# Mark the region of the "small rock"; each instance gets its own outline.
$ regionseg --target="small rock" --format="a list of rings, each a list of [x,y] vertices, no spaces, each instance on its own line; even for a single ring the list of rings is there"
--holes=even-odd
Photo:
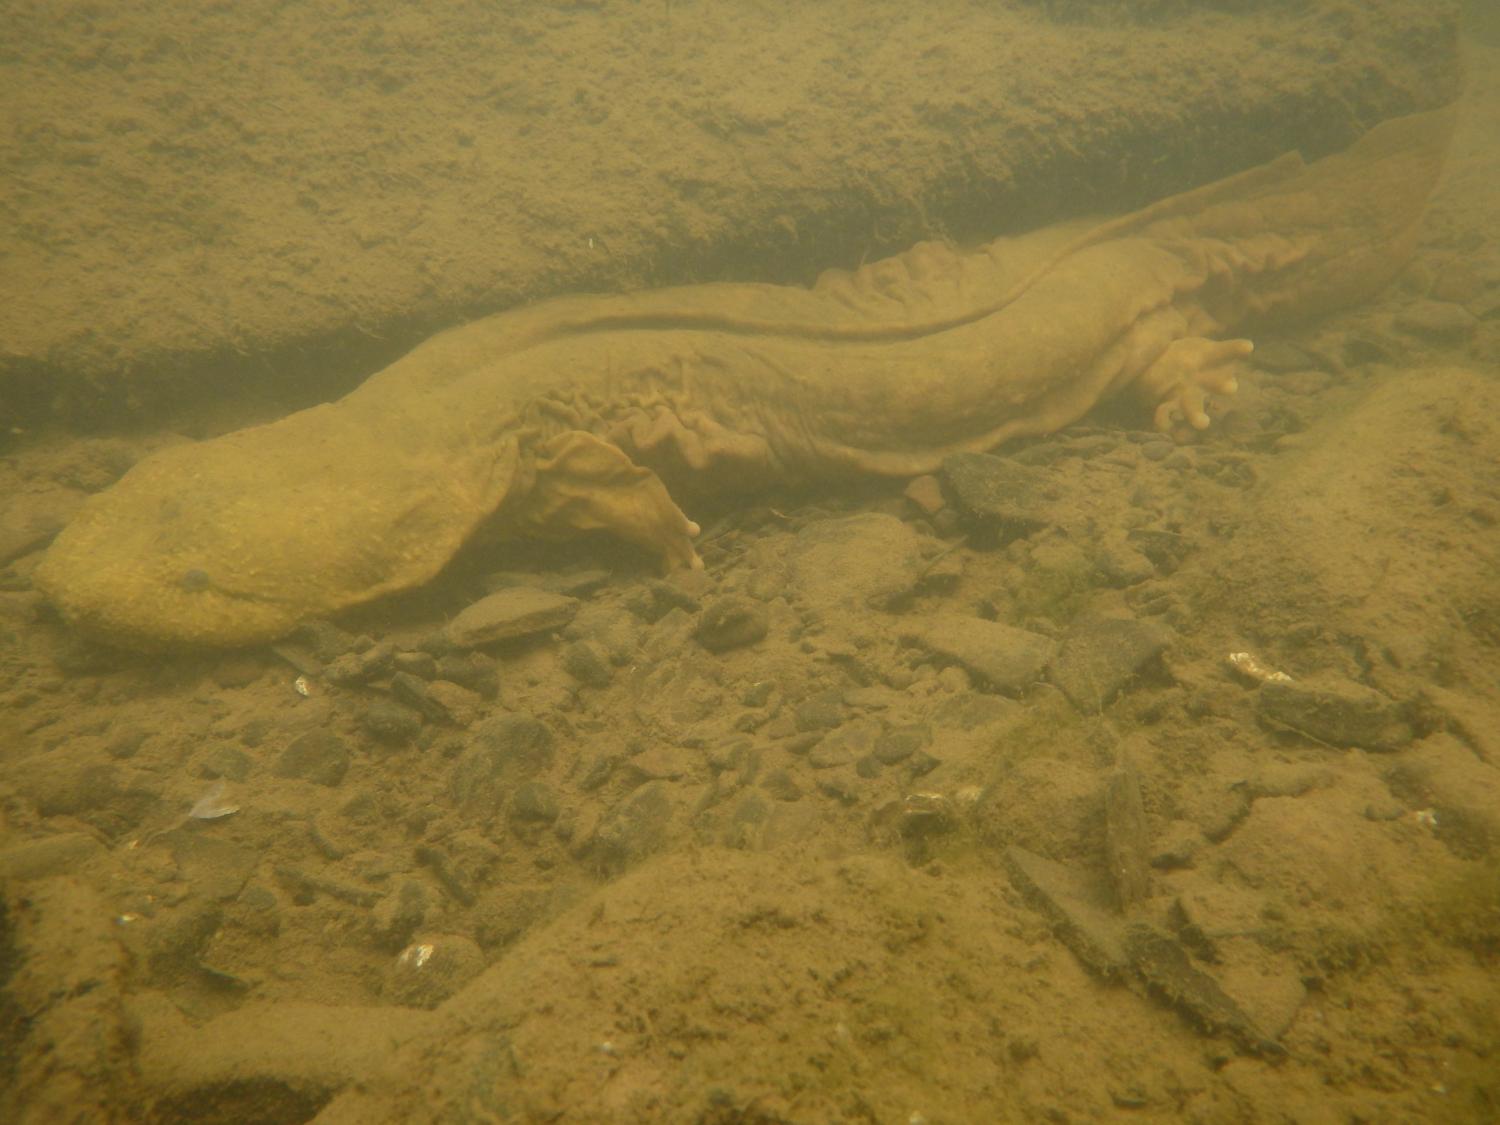
[[[875,742],[872,755],[880,762],[886,765],[891,765],[901,762],[930,744],[932,736],[930,728],[923,726],[910,726],[889,731],[879,736]]]
[[[553,738],[549,728],[529,714],[506,714],[488,720],[475,729],[475,741],[482,747],[494,751],[505,768],[522,775],[543,771],[551,765],[554,757]]]
[[[427,699],[430,706],[441,711],[442,720],[454,726],[464,728],[472,724],[481,712],[482,700],[479,694],[455,683],[439,679],[427,685]]]
[[[390,700],[377,699],[370,702],[354,716],[359,727],[380,742],[393,746],[406,745],[419,733],[422,725],[422,717],[417,711]]]
[[[655,580],[629,598],[626,604],[631,613],[646,623],[653,624],[659,621],[675,608],[690,613],[696,613],[699,607],[699,601],[693,594],[672,583]]]
[[[1438,343],[1457,343],[1465,341],[1474,334],[1478,323],[1475,317],[1460,305],[1437,300],[1420,300],[1408,305],[1396,314],[1394,322],[1396,328],[1411,335]]]
[[[493,815],[501,809],[510,790],[551,765],[553,754],[551,732],[530,715],[504,715],[484,721],[475,731],[474,744],[456,763],[450,775],[448,790],[451,801],[470,814],[482,818]]]
[[[283,778],[298,778],[331,787],[339,785],[348,770],[350,754],[342,739],[327,730],[313,730],[297,737],[284,749],[278,759],[274,770],[275,776]]]
[[[1266,682],[1257,692],[1260,714],[1272,723],[1337,747],[1353,746],[1375,751],[1397,750],[1411,742],[1414,733],[1403,706],[1381,692],[1330,674],[1313,681]]]
[[[640,788],[621,806],[616,809],[598,826],[589,844],[589,851],[606,874],[617,874],[657,851],[665,841],[672,816],[673,807],[664,782],[650,782]]]
[[[260,655],[240,653],[225,657],[216,662],[211,673],[212,678],[217,686],[227,689],[236,689],[246,687],[260,679],[266,669],[266,662]]]
[[[373,646],[365,651],[346,653],[328,664],[324,670],[324,676],[331,683],[343,685],[361,684],[385,675],[391,667],[395,656],[394,646],[387,643]]]
[[[695,631],[695,637],[704,648],[713,653],[718,653],[760,641],[768,634],[769,616],[765,605],[751,599],[736,595],[727,595],[716,600],[705,609]]]
[[[1251,361],[1255,367],[1268,372],[1283,373],[1306,370],[1318,366],[1317,362],[1306,352],[1286,340],[1272,340],[1262,343],[1257,343]]]
[[[0,880],[30,880],[75,872],[92,858],[104,854],[104,849],[94,838],[84,833],[75,832],[58,834],[16,844],[0,849]]]
[[[1046,501],[1044,494],[1047,475],[1044,471],[990,454],[958,453],[943,459],[940,472],[962,512],[972,520],[990,529],[1002,532],[1008,537],[1029,533],[1050,522],[1045,512]]]
[[[579,601],[571,597],[529,587],[512,587],[489,595],[460,612],[447,626],[444,637],[457,648],[470,648],[532,636],[563,628],[578,611]]]
[[[845,715],[842,692],[834,689],[819,694],[797,705],[794,714],[795,730],[805,733],[832,730],[843,722]]]
[[[940,613],[903,626],[902,639],[916,644],[942,659],[955,662],[992,689],[1010,694],[1020,694],[1041,678],[1042,671],[1056,651],[1056,642],[1042,635],[1001,623],[956,613]]]
[[[391,662],[397,672],[416,677],[423,680],[431,680],[437,677],[437,658],[430,652],[417,650],[394,653]]]
[[[701,759],[697,754],[679,747],[654,745],[631,757],[628,762],[628,768],[643,780],[674,780],[691,774]]]
[[[1157,623],[1124,618],[1095,618],[1078,623],[1070,631],[1049,668],[1050,678],[1080,711],[1095,713],[1116,697],[1126,684],[1166,649],[1173,636],[1171,629]]]
[[[509,817],[513,823],[528,824],[550,824],[558,818],[560,811],[559,800],[551,787],[540,781],[531,781],[523,784],[517,789],[510,802]]]
[[[484,700],[494,699],[499,693],[499,666],[493,657],[481,652],[450,652],[437,660],[432,678],[452,682],[478,694]]]
[[[609,686],[613,673],[611,665],[602,647],[593,641],[577,641],[567,646],[562,652],[562,663],[565,670],[583,685],[598,689]]]
[[[197,770],[199,776],[209,779],[226,779],[232,781],[242,781],[248,776],[251,766],[251,758],[236,747],[225,745],[221,745],[206,753],[199,763]]]

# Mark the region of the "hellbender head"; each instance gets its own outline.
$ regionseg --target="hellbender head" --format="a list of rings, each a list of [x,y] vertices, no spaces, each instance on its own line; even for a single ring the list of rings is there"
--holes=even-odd
[[[454,449],[449,442],[426,448],[397,425],[375,424],[334,407],[318,407],[278,421],[196,444],[173,447],[146,457],[111,488],[92,498],[54,542],[35,574],[37,585],[73,627],[102,640],[132,648],[232,647],[274,640],[306,620],[430,580],[503,496],[513,462],[513,450]]]

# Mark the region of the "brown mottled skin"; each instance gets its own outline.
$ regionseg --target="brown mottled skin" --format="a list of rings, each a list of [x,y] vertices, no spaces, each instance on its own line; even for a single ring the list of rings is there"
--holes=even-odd
[[[664,480],[705,490],[863,474],[899,476],[929,472],[955,450],[989,450],[1012,438],[1057,430],[1127,387],[1156,405],[1158,425],[1206,426],[1205,395],[1234,391],[1233,367],[1252,347],[1232,335],[1240,325],[1282,314],[1305,315],[1363,299],[1394,276],[1407,257],[1445,146],[1445,111],[1385,122],[1344,153],[1307,165],[1294,155],[1118,219],[1059,225],[964,253],[932,242],[853,272],[831,271],[810,288],[724,283],[612,296],[575,296],[503,313],[435,336],[339,401],[206,442],[154,453],[87,505],[51,547],[35,578],[70,623],[106,640],[142,648],[245,645],[277,638],[304,621],[429,581],[484,521],[509,532],[552,536],[601,527],[660,553],[667,565],[700,566],[691,541],[698,530],[671,499]]]

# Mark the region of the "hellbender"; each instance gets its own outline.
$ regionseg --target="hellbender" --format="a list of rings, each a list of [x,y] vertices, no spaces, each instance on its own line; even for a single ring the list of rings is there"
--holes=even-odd
[[[1406,262],[1446,145],[1448,110],[1381,123],[1344,152],[1308,164],[1295,154],[1120,217],[1066,223],[965,251],[933,242],[853,271],[829,271],[809,288],[755,284],[709,284],[618,295],[568,296],[509,311],[436,335],[338,401],[208,441],[153,453],[84,506],[41,561],[35,582],[74,627],[108,641],[141,648],[245,645],[277,638],[303,622],[428,582],[483,523],[517,535],[557,536],[601,528],[651,549],[670,566],[700,566],[692,541],[698,530],[671,496],[779,482],[817,482],[857,474],[910,475],[933,471],[947,455],[1063,428],[1107,397],[1130,388],[1154,405],[1157,424],[1207,426],[1206,395],[1234,391],[1234,367],[1253,347],[1236,332],[1284,315],[1308,316],[1369,297]]]

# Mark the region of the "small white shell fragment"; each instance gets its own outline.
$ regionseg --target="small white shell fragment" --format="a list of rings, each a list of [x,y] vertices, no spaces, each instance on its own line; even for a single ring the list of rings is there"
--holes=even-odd
[[[297,694],[305,698],[311,697],[312,691],[308,678],[304,675],[299,675],[293,682],[293,686]]]
[[[225,799],[226,784],[221,778],[192,806],[188,817],[201,820],[218,819],[239,811],[239,806]]]
[[[1231,671],[1248,681],[1258,684],[1270,682],[1287,683],[1293,679],[1285,673],[1267,666],[1251,653],[1242,651],[1230,653],[1225,660]]]
[[[434,951],[434,945],[430,943],[412,944],[402,951],[398,959],[400,963],[410,965],[414,968],[419,969],[423,967],[431,957]]]

